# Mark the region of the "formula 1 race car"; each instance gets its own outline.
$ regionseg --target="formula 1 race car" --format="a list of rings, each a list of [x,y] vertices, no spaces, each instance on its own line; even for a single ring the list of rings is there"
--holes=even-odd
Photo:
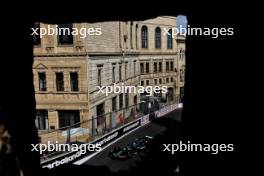
[[[109,153],[110,158],[115,159],[125,159],[129,158],[138,154],[138,152],[145,150],[148,146],[151,141],[152,141],[153,137],[149,136],[145,136],[145,137],[134,139],[136,140],[132,142],[126,145],[126,146],[122,148],[120,147],[116,147],[112,149]]]
[[[151,136],[146,136],[142,138],[145,139],[147,143],[153,141],[153,137]]]
[[[115,159],[125,159],[129,157],[129,153],[127,148],[126,147],[122,148],[118,147],[116,147],[112,150],[111,150],[109,154],[110,158]]]
[[[144,136],[146,137],[138,138],[134,141],[128,144],[127,147],[127,148],[136,150],[137,151],[141,151],[147,148],[148,145],[151,140],[152,142],[153,137],[149,136]]]

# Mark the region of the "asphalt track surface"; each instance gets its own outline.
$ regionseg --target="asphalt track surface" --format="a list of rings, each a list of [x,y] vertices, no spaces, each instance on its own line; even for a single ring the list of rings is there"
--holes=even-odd
[[[131,142],[137,138],[143,137],[147,135],[157,137],[155,136],[164,135],[167,129],[171,127],[173,121],[178,123],[181,119],[181,111],[182,110],[178,109],[158,119],[156,119],[148,124],[140,128],[128,135],[116,142],[99,153],[84,163],[85,165],[94,166],[106,166],[112,172],[128,171],[133,167],[137,167],[138,164],[141,159],[142,156],[149,155],[145,152],[141,152],[137,155],[127,159],[123,160],[114,160],[109,157],[109,151],[118,146],[123,147],[130,142]],[[172,140],[176,139],[177,134],[175,134],[175,138],[174,137],[173,139],[174,135],[170,135]]]

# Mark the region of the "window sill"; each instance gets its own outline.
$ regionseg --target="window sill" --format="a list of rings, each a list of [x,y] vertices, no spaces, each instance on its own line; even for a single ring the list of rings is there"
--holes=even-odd
[[[43,94],[48,93],[48,91],[34,91],[37,93]]]
[[[35,93],[42,94],[76,94],[85,93],[85,91],[35,91]]]
[[[79,94],[82,92],[78,91],[56,91],[52,93],[63,94]]]
[[[72,44],[58,44],[57,47],[74,47],[74,45]]]
[[[41,48],[41,44],[35,45],[33,43],[33,47],[36,48]]]

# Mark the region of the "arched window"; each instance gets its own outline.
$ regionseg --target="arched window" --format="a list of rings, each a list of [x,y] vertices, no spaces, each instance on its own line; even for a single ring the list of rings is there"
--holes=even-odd
[[[141,47],[144,48],[148,48],[148,30],[146,26],[143,26],[141,29]]]
[[[156,27],[155,32],[155,48],[161,48],[161,31],[160,27]]]
[[[167,47],[168,49],[172,49],[173,45],[172,34],[172,30],[171,28],[168,32],[167,39]]]

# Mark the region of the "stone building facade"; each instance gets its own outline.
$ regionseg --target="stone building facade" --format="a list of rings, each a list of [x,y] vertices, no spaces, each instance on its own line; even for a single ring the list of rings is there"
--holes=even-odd
[[[129,85],[134,86],[168,86],[168,93],[165,95],[158,95],[166,98],[169,101],[180,102],[183,96],[185,61],[185,37],[181,36],[174,37],[163,32],[164,28],[169,29],[176,27],[176,17],[163,16],[143,21],[131,21],[123,22],[119,21],[95,23],[79,23],[58,25],[62,27],[92,29],[101,28],[101,35],[87,35],[84,39],[78,35],[46,35],[41,38],[35,36],[33,73],[37,107],[36,120],[36,125],[39,129],[41,134],[46,134],[47,130],[66,128],[75,124],[77,128],[88,129],[85,133],[91,134],[93,126],[98,127],[98,121],[89,123],[85,126],[83,122],[95,117],[121,109],[130,107],[141,102],[142,95],[137,93],[123,94],[118,94],[112,93],[107,96],[102,93],[98,93],[98,86]],[[58,26],[39,23],[37,27],[54,28]],[[54,139],[54,136],[50,135],[40,135],[44,141],[47,139]],[[63,130],[60,130],[61,134],[53,133],[57,136],[63,136]]]

